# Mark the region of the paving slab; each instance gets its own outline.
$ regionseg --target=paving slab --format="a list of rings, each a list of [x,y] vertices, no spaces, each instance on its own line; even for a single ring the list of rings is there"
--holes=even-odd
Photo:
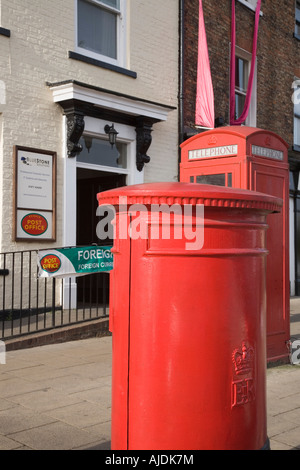
[[[111,414],[111,372],[112,338],[108,336],[42,346],[20,350],[8,351],[6,355],[6,364],[0,364],[0,450],[110,450]],[[267,370],[268,434],[272,450],[285,450],[300,449],[300,365],[288,365],[272,367]],[[291,299],[291,337],[300,339],[300,298]]]

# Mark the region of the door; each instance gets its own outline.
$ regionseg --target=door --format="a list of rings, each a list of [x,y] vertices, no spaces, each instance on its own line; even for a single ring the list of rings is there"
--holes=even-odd
[[[267,259],[267,283],[266,287],[267,293],[267,347],[268,361],[272,358],[280,358],[288,356],[286,342],[290,339],[289,314],[289,245],[289,197],[288,190],[289,182],[287,170],[273,166],[251,162],[250,183],[250,189],[277,197],[284,201],[282,211],[269,217],[267,221],[269,227],[267,231],[267,248],[269,252]]]
[[[100,192],[122,186],[126,186],[126,175],[92,170],[80,168],[77,168],[77,217],[76,222],[77,246],[89,246],[93,244],[105,246],[112,245],[113,240],[109,239],[103,240],[98,239],[96,232],[96,227],[99,219],[96,214],[98,204],[96,195]],[[104,305],[108,302],[109,284],[109,275],[106,273],[98,273],[77,278],[77,300],[79,307],[81,304],[90,305]]]

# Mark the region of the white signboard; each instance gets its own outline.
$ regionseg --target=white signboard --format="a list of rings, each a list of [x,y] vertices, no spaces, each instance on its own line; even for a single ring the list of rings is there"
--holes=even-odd
[[[53,208],[52,192],[53,176],[53,160],[52,155],[39,154],[23,150],[19,150],[17,154],[17,175],[18,189],[17,208],[33,208],[41,210],[52,210]]]
[[[36,211],[32,212],[27,210],[19,209],[17,211],[17,218],[16,223],[18,228],[17,232],[18,238],[31,239],[35,237],[37,239],[52,239],[53,225],[52,216],[52,212],[40,211]]]
[[[235,145],[227,145],[225,146],[208,148],[192,150],[189,151],[189,160],[206,158],[219,157],[233,156],[238,154],[238,145],[233,144]]]
[[[55,212],[56,174],[55,170],[56,166],[56,153],[22,147],[15,146],[15,236],[16,240],[26,239],[27,241],[40,239],[51,240],[55,240]]]

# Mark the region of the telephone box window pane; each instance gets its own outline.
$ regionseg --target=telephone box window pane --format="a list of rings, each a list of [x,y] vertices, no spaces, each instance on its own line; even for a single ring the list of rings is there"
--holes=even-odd
[[[117,142],[112,149],[110,142],[101,139],[89,136],[85,136],[80,139],[80,143],[84,149],[77,155],[77,161],[79,162],[112,167],[123,168],[127,168],[127,144]]]
[[[225,173],[221,174],[205,175],[198,175],[196,178],[196,183],[205,184],[217,185],[221,186],[225,186]]]
[[[190,176],[190,183],[194,183],[194,176]]]
[[[228,173],[227,178],[227,185],[228,187],[232,187],[232,173]]]

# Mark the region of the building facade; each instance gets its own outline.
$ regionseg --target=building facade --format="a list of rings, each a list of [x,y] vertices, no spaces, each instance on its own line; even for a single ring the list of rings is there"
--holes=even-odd
[[[96,192],[123,185],[145,182],[177,180],[178,172],[178,117],[177,104],[178,82],[178,4],[172,0],[147,2],[143,0],[73,0],[48,2],[27,0],[0,1],[0,7],[0,206],[0,252],[55,246],[67,246],[97,243],[95,227]],[[47,223],[48,232],[41,234],[25,228],[25,213],[40,213]],[[35,166],[37,161],[51,167],[51,176],[42,175]],[[112,148],[108,141],[109,130],[118,132],[116,144]],[[28,219],[27,227],[35,222]],[[25,173],[23,163],[27,163]]]
[[[283,138],[289,146],[290,184],[290,289],[291,295],[300,295],[300,183],[299,179],[300,161],[300,80],[300,40],[300,5],[298,1],[262,0],[259,22],[256,62],[251,99],[248,116],[243,125],[264,129],[274,132]],[[232,10],[232,0],[219,2],[212,0],[205,0],[202,2],[214,95],[215,126],[230,125],[230,61]],[[183,57],[181,63],[181,69],[180,136],[181,141],[206,129],[199,129],[195,124],[195,114],[197,71],[198,37],[198,0],[181,0],[183,42],[182,43]],[[236,0],[235,5],[236,22],[235,77],[235,92],[236,118],[240,115],[244,104],[251,67],[255,11],[258,0]]]

